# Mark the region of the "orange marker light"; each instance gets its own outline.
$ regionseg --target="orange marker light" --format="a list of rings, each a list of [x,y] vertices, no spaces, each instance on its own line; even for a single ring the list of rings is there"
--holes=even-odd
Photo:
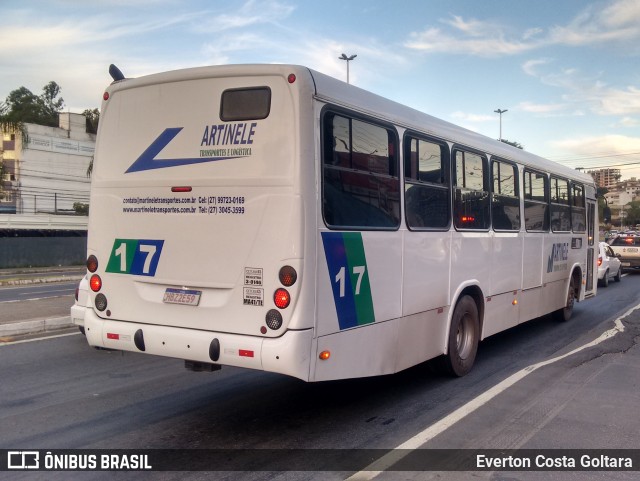
[[[320,353],[319,358],[321,360],[327,360],[329,359],[331,355],[330,351],[325,350]]]

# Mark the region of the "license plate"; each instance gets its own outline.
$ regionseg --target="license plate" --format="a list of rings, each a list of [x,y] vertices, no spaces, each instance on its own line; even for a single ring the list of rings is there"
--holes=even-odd
[[[622,262],[621,265],[623,267],[630,267],[630,262]]]
[[[197,306],[199,303],[202,291],[197,290],[177,289],[171,288],[167,288],[164,294],[163,301],[165,303],[187,305]]]
[[[626,248],[626,252],[638,252],[638,248],[632,247],[628,248]]]

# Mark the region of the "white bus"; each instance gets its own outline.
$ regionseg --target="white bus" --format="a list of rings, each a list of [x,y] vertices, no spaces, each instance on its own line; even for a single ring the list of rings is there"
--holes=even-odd
[[[115,81],[104,92],[92,180],[87,262],[90,289],[83,321],[89,345],[183,359],[191,370],[213,370],[225,365],[283,373],[309,382],[390,374],[439,356],[448,372],[461,377],[472,368],[479,341],[518,324],[551,313],[566,321],[575,303],[596,293],[596,190],[592,177],[456,126],[303,67],[284,65],[238,65],[195,68]]]

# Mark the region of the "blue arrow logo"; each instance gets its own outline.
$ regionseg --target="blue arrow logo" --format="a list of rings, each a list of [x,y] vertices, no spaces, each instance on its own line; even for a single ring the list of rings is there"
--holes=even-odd
[[[208,162],[246,157],[246,156],[208,157],[170,159],[155,159],[159,154],[178,134],[184,128],[179,127],[175,128],[167,128],[157,138],[138,158],[126,171],[125,173],[137,172],[142,171],[172,167]]]

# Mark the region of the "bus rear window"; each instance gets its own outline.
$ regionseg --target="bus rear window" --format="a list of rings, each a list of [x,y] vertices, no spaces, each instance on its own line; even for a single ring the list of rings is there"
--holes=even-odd
[[[221,120],[226,121],[235,121],[258,120],[267,118],[270,111],[271,91],[269,87],[257,87],[251,88],[232,89],[226,90],[222,93],[220,115]]]

